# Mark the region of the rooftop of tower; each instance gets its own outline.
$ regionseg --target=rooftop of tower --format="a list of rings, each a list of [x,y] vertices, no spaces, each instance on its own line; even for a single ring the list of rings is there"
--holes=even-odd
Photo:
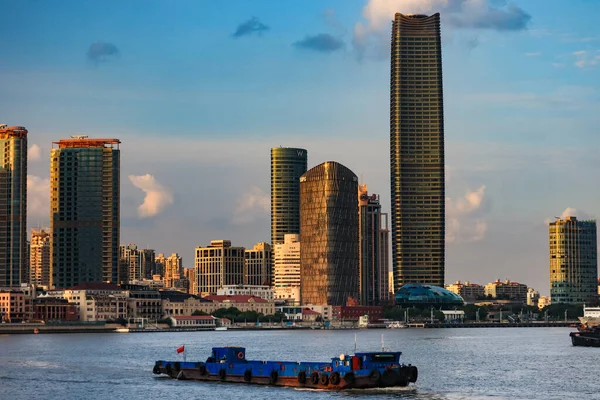
[[[8,126],[5,124],[0,124],[0,139],[15,138],[23,138],[27,137],[28,132],[26,128],[21,126]]]
[[[55,144],[60,148],[91,148],[102,147],[119,148],[120,140],[113,138],[89,138],[83,134],[79,136],[73,136],[69,139],[62,139],[58,141],[53,142],[53,148]]]

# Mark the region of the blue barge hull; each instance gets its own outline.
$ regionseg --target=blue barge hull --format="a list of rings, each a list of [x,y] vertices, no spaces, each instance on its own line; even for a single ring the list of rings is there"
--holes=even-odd
[[[159,375],[164,374],[174,379],[208,381],[215,381],[280,386],[313,388],[335,390],[387,387],[403,387],[416,382],[418,375],[417,367],[400,363],[401,352],[370,352],[347,355],[343,354],[333,359],[329,362],[255,361],[246,359],[245,347],[215,347],[205,362],[156,361],[152,373]]]

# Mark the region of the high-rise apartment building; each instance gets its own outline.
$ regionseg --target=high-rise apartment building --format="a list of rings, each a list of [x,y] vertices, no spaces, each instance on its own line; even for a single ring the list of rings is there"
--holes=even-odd
[[[48,286],[50,282],[50,257],[51,253],[50,240],[50,234],[42,229],[31,229],[30,252],[30,260],[29,264],[30,268],[30,272],[29,283],[41,286]]]
[[[298,148],[287,148],[279,147],[271,149],[271,242],[273,245],[283,243],[285,234],[300,233],[300,186],[299,179],[307,171],[307,150]]]
[[[28,261],[26,257],[27,249],[27,232],[26,228],[27,216],[27,135],[28,131],[22,126],[8,126],[1,123],[0,128],[0,287],[17,287],[28,278],[25,274]]]
[[[254,245],[253,249],[245,249],[245,274],[244,284],[249,285],[271,285],[272,279],[272,247],[267,243],[262,242]]]
[[[198,292],[196,272],[196,268],[184,268],[184,276],[186,280],[187,280],[189,285],[188,289],[188,293],[191,294],[196,295]]]
[[[581,221],[569,216],[564,218],[560,218],[549,224],[550,282],[550,295],[552,304],[561,303],[582,303],[597,294],[598,277],[597,258],[597,233],[595,220]]]
[[[239,285],[244,283],[245,257],[245,247],[231,247],[231,240],[213,240],[208,247],[200,247],[196,248],[195,264],[198,293],[203,296],[217,294],[217,290],[222,287],[228,285]]]
[[[300,199],[301,217],[300,232],[302,248],[301,255],[301,304],[328,305],[338,306],[345,305],[349,297],[358,300],[359,290],[358,229],[358,204],[357,200],[358,178],[353,172],[339,163],[330,161],[321,164],[307,171],[300,179]]]
[[[164,277],[165,271],[166,259],[163,253],[159,253],[156,257],[155,260],[155,266],[156,270],[155,274],[160,275],[163,279]]]
[[[183,277],[183,269],[182,257],[176,253],[172,253],[171,257],[165,258],[164,271],[164,281],[166,286],[171,288],[175,287],[175,282]]]
[[[274,245],[274,274],[273,283],[275,299],[286,302],[289,305],[300,305],[300,290],[301,282],[300,265],[301,261],[300,256],[301,253],[300,234],[286,234],[284,237],[284,243]]]
[[[397,12],[393,23],[391,43],[390,147],[391,175],[392,256],[395,291],[407,283],[418,283],[429,284],[443,287],[445,268],[445,217],[444,138],[442,67],[440,29],[440,15],[404,15]]]
[[[382,301],[387,301],[389,297],[388,283],[389,269],[388,257],[389,253],[389,233],[387,229],[387,215],[382,213],[379,198],[376,194],[369,195],[367,185],[358,185],[359,256],[359,274],[360,304],[367,306],[380,305]]]
[[[51,284],[57,288],[72,287],[84,282],[102,282],[118,283],[119,266],[120,192],[120,152],[118,139],[95,139],[84,136],[74,136],[70,138],[54,142],[50,157],[51,213]]]
[[[142,269],[141,252],[135,244],[129,244],[127,245],[120,245],[120,257],[121,269],[119,281],[121,283],[128,283],[132,281],[137,281],[142,279],[145,277],[144,272]]]
[[[140,255],[141,269],[143,276],[147,279],[152,279],[153,275],[157,273],[155,262],[155,249],[139,249]]]

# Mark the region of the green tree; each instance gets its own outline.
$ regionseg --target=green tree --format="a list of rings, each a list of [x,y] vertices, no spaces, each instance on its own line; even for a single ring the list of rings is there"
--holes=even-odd
[[[200,310],[196,310],[191,314],[194,316],[205,316],[210,314],[207,314],[207,313]]]

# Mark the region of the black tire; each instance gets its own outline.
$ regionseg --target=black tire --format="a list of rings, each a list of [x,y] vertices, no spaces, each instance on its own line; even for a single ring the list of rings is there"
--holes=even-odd
[[[319,381],[321,385],[327,386],[329,383],[329,377],[326,373],[322,373],[319,378]]]
[[[224,380],[226,377],[226,370],[224,369],[220,369],[219,372],[219,376],[221,380]]]
[[[175,372],[179,372],[181,368],[181,366],[180,362],[174,362],[174,370]]]
[[[160,366],[157,362],[153,368],[153,373],[159,375],[157,374],[161,374],[160,367]]]
[[[418,375],[418,370],[416,366],[410,366],[409,369],[410,369],[410,373],[408,376],[408,380],[413,383],[414,383],[417,381]]]
[[[252,371],[248,369],[244,371],[244,381],[246,382],[250,382],[252,377]]]
[[[269,383],[272,385],[276,383],[278,379],[278,372],[274,370],[272,371],[271,372],[269,378]]]
[[[353,385],[355,382],[355,375],[353,372],[349,372],[345,374],[344,377],[345,382],[349,385]]]
[[[306,372],[304,371],[300,371],[298,374],[297,378],[299,383],[301,384],[305,384],[306,382]]]
[[[204,375],[206,375],[207,371],[206,366],[204,365],[200,365],[198,368],[199,373],[203,376]]]
[[[319,374],[317,372],[313,372],[311,375],[311,383],[315,385],[317,385],[319,382]]]
[[[330,376],[330,378],[329,378],[332,385],[337,385],[341,382],[340,375],[338,372],[333,372]]]
[[[370,376],[370,377],[378,382],[380,381],[381,377],[381,373],[376,369],[375,369],[371,371]]]
[[[168,376],[172,377],[172,367],[170,363],[167,363],[165,369]]]

